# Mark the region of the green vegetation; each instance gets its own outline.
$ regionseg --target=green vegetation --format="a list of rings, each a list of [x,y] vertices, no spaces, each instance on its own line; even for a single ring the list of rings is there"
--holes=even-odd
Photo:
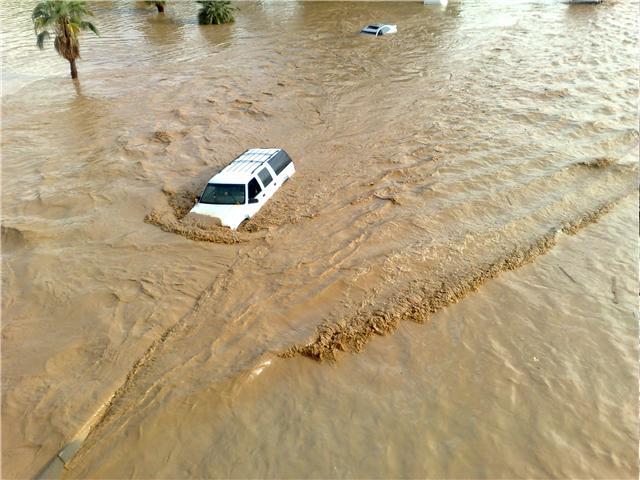
[[[232,22],[235,20],[233,12],[237,10],[237,7],[232,6],[230,0],[197,0],[201,7],[198,13],[198,20],[200,25],[219,24]]]
[[[76,62],[80,57],[80,46],[79,37],[82,31],[90,30],[98,36],[98,31],[94,24],[85,18],[94,16],[87,6],[86,0],[41,0],[33,10],[32,16],[38,47],[44,50],[44,44],[47,39],[54,35],[54,46],[59,55],[66,59],[70,65],[71,77],[76,80],[78,76]],[[230,0],[195,0],[201,6],[198,15],[198,20],[201,25],[220,24],[235,22],[234,13],[238,8],[232,5]],[[155,6],[159,13],[163,13],[166,4],[166,0],[144,0],[145,4]]]
[[[158,13],[164,13],[164,8],[166,3],[167,2],[163,0],[153,1],[148,0],[144,2],[149,5],[154,5],[157,9]]]
[[[89,21],[85,20],[85,17],[93,16],[92,12],[87,8],[85,0],[43,0],[35,7],[32,14],[32,19],[37,37],[37,45],[40,49],[44,49],[44,42],[51,34],[55,35],[54,46],[59,55],[66,59],[70,64],[71,76],[74,80],[78,77],[76,61],[80,56],[79,36],[82,31],[89,30],[98,35],[96,27]]]

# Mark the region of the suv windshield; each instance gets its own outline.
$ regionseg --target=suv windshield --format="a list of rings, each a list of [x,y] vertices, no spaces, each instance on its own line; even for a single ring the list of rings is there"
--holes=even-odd
[[[200,199],[200,203],[207,204],[213,204],[236,205],[245,204],[245,184],[208,184],[203,193]]]

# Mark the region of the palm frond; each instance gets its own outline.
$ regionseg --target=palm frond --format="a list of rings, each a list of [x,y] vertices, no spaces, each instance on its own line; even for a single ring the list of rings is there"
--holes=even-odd
[[[230,0],[196,0],[201,6],[201,7],[198,13],[198,20],[200,24],[220,24],[232,22],[235,20],[233,14],[238,8],[231,5]]]
[[[44,49],[44,43],[46,39],[50,38],[50,35],[48,31],[45,30],[38,33],[37,38],[37,45],[40,50]]]
[[[93,16],[93,12],[91,12],[87,6],[85,1],[81,0],[68,0],[67,3],[67,9],[71,17],[78,17]]]
[[[99,35],[99,33],[97,28],[92,22],[86,21],[80,21],[80,26],[82,30],[88,30],[92,31],[95,35]]]

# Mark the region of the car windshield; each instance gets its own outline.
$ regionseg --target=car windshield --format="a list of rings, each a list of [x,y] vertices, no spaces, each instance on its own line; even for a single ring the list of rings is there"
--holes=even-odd
[[[245,204],[245,184],[208,184],[203,193],[200,199],[200,203],[209,204],[213,204],[236,205]]]

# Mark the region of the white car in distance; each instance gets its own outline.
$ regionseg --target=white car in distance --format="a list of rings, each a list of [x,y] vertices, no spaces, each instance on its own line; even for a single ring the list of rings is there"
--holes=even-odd
[[[377,36],[391,34],[397,32],[397,25],[393,24],[372,24],[365,27],[361,30],[361,33],[366,34]]]
[[[219,219],[221,224],[235,230],[244,221],[254,216],[283,184],[287,180],[295,173],[295,167],[288,154],[282,149],[271,148],[267,149],[258,148],[247,150],[209,180],[202,193],[197,199],[196,205],[191,209],[190,213],[211,217]]]

